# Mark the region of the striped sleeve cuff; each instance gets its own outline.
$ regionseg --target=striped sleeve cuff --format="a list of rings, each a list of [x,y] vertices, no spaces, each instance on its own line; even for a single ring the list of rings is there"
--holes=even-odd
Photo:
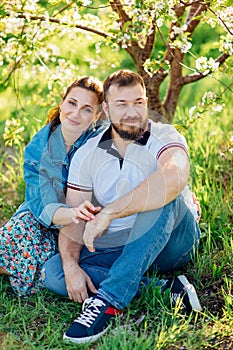
[[[83,186],[76,184],[68,182],[67,184],[67,188],[69,188],[73,190],[85,192],[92,192],[93,188],[91,187]]]
[[[188,151],[184,144],[176,142],[171,142],[173,143],[169,143],[162,147],[158,152],[156,158],[159,159],[159,158],[163,152],[170,148],[177,147],[178,147],[184,150],[189,157]]]

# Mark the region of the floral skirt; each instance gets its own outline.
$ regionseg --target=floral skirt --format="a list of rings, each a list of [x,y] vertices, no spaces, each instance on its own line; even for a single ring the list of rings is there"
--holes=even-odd
[[[57,239],[57,231],[46,228],[38,222],[30,212],[25,212],[11,218],[6,225],[0,228],[0,267],[4,269],[11,274],[10,281],[13,291],[19,295],[26,295],[34,293],[43,287],[43,280],[41,274],[42,267],[47,260],[56,254],[58,250]]]

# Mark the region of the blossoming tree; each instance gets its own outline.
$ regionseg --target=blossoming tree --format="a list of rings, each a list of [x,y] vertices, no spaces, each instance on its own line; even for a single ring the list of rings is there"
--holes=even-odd
[[[125,49],[131,57],[135,65],[137,72],[143,76],[147,89],[149,100],[149,106],[152,113],[151,117],[156,120],[160,119],[162,115],[171,122],[178,104],[180,93],[185,86],[202,79],[211,74],[223,68],[229,74],[229,64],[233,51],[232,39],[233,35],[233,7],[228,6],[228,0],[170,0],[166,1],[138,0],[93,1],[85,0],[76,1],[42,0],[10,0],[0,2],[0,47],[2,54],[0,59],[2,86],[8,86],[16,72],[25,72],[29,64],[34,73],[51,74],[50,63],[57,67],[53,72],[52,79],[61,82],[65,79],[70,79],[74,76],[75,66],[71,61],[58,58],[56,45],[51,42],[51,38],[56,37],[61,41],[67,36],[74,38],[84,33],[91,35],[96,49],[96,55],[106,46],[113,50]],[[206,33],[215,29],[216,39],[210,44],[214,51],[214,56],[207,52],[205,56],[200,56],[197,49],[200,45],[196,31],[204,24]],[[213,94],[208,93],[201,103],[211,102],[215,109],[222,108],[216,102]],[[166,81],[166,93],[162,99],[161,86]],[[93,65],[94,58],[89,60]],[[50,97],[52,97],[52,86],[51,90]]]

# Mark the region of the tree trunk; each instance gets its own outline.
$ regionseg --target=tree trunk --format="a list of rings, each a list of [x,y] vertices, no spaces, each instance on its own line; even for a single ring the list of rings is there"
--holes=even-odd
[[[164,106],[165,115],[169,122],[171,122],[174,116],[175,112],[183,85],[182,80],[182,64],[184,60],[184,55],[179,49],[175,49],[177,50],[174,50],[174,57],[171,63],[170,74],[170,79],[169,84],[163,106]]]

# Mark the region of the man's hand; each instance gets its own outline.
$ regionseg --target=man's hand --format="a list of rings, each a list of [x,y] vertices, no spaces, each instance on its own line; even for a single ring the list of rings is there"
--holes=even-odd
[[[78,264],[74,264],[68,268],[64,269],[65,275],[66,286],[69,298],[74,301],[77,302],[82,303],[89,297],[87,288],[88,289],[92,292],[92,293],[97,294],[97,290],[94,285],[91,279],[85,272]]]
[[[94,252],[95,251],[94,244],[94,239],[101,236],[102,235],[104,230],[107,229],[111,222],[112,218],[110,214],[103,211],[106,209],[103,209],[100,213],[96,215],[94,219],[86,223],[85,230],[83,236],[83,241],[87,248],[90,252]]]
[[[77,207],[72,209],[73,213],[72,221],[77,224],[78,224],[80,219],[85,221],[89,221],[94,219],[96,214],[100,212],[101,208],[102,207],[95,207],[89,200],[85,200],[84,202]]]

